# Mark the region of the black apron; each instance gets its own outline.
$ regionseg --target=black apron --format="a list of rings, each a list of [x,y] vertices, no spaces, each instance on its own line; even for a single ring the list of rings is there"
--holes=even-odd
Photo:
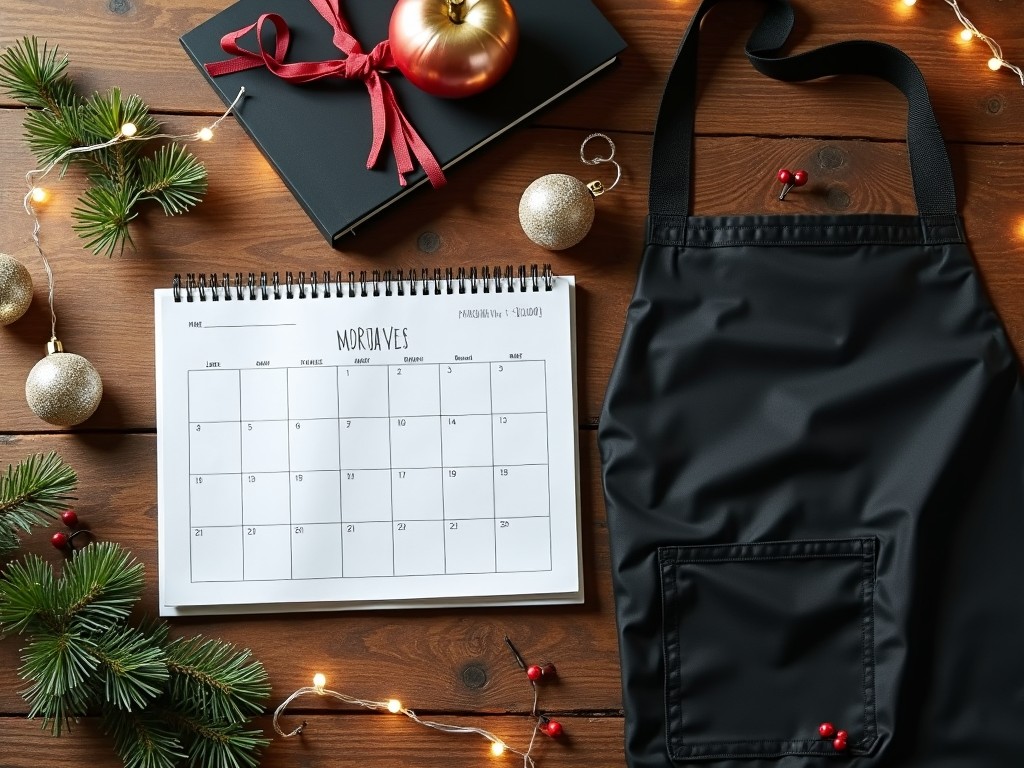
[[[689,216],[699,21],[716,0],[704,0],[690,24],[666,87],[654,141],[647,244],[599,426],[621,656],[627,759],[632,768],[698,765],[714,768],[827,768],[1022,768],[1024,762],[1024,414],[1018,364],[964,242],[948,158],[920,72],[904,53],[879,43],[852,40],[788,58],[772,58],[793,26],[789,4],[776,0],[747,45],[752,65],[774,78],[796,81],[836,74],[868,74],[890,81],[907,96],[909,154],[918,214]],[[841,744],[818,733],[825,722],[849,735]]]

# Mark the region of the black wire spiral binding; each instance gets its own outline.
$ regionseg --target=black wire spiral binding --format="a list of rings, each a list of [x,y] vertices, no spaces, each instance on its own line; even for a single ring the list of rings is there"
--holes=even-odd
[[[375,296],[416,296],[489,293],[552,291],[554,278],[550,265],[532,264],[528,271],[526,265],[464,268],[421,268],[418,277],[415,269],[359,271],[349,271],[345,279],[339,270],[332,279],[330,271],[323,271],[320,279],[316,271],[298,273],[297,281],[290,270],[285,272],[283,296],[287,299],[362,297]],[[265,301],[282,299],[281,275],[275,271],[268,277],[268,273],[235,273],[233,279],[226,271],[219,280],[216,272],[183,275],[175,273],[172,280],[173,301]]]

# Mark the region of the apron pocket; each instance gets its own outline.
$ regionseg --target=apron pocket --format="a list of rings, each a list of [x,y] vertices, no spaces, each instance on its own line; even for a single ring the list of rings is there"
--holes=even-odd
[[[664,656],[666,675],[667,748],[673,760],[709,760],[729,758],[767,758],[795,755],[851,756],[869,754],[876,740],[874,677],[874,594],[877,539],[859,538],[694,546],[669,546],[657,548],[662,582]],[[849,733],[846,748],[838,752],[831,739],[819,736],[819,725],[826,722]]]

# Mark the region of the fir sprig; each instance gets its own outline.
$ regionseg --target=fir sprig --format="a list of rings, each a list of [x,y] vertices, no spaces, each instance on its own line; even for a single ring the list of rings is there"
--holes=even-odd
[[[126,622],[144,587],[144,567],[114,542],[93,543],[76,552],[58,578],[49,564],[36,554],[10,564],[0,578],[0,631],[28,634],[20,675],[29,683],[22,693],[28,702],[30,717],[40,717],[56,736],[68,727],[74,718],[98,709],[126,768],[256,768],[260,751],[268,744],[261,731],[249,727],[249,719],[262,713],[270,688],[265,668],[248,652],[221,641],[198,637],[171,640],[163,623],[147,622],[136,628]]]
[[[83,98],[67,74],[68,58],[34,38],[26,37],[0,54],[0,86],[13,98],[31,108],[24,121],[25,137],[31,151],[44,166],[55,161],[70,149],[101,144],[117,136],[126,122],[136,125],[136,140],[159,134],[160,126],[138,95],[123,96],[118,87]],[[150,157],[143,156],[144,142],[135,140],[65,157],[61,173],[73,162],[84,166],[90,183],[72,214],[76,221],[74,228],[92,252],[110,256],[132,243],[128,224],[138,216],[138,206],[147,201],[156,201],[167,216],[185,213],[200,202],[207,189],[207,177],[204,165],[180,145],[172,144],[160,148]]]
[[[74,497],[73,492],[77,483],[77,476],[73,469],[66,465],[56,453],[34,455],[14,466],[9,465],[6,473],[0,475],[0,557],[4,557],[16,550],[19,544],[19,533],[30,531],[32,527],[43,525],[50,519],[56,519],[59,514]]]

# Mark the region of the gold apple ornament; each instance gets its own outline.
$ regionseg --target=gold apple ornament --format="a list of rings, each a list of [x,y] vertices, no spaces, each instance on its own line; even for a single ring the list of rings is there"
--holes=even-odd
[[[389,31],[390,47],[396,66],[409,81],[429,94],[447,98],[459,98],[474,95],[494,85],[506,74],[514,59],[518,45],[519,33],[515,14],[508,0],[399,0],[391,17]]]

